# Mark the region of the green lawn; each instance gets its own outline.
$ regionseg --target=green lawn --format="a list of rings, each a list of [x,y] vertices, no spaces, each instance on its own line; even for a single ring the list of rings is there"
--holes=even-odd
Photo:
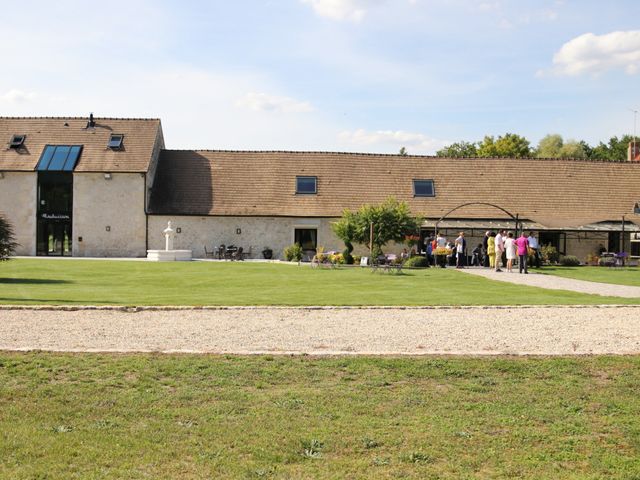
[[[601,267],[589,267],[585,266],[579,267],[571,267],[549,266],[539,270],[542,273],[550,274],[568,278],[596,282],[634,286],[640,286],[640,268],[636,267],[619,268]]]
[[[297,479],[402,478],[634,479],[640,477],[640,357],[524,358],[344,358],[62,354],[28,353],[0,353],[0,478],[22,479],[125,478],[184,479],[293,478]]]
[[[410,270],[399,275],[379,273],[373,274],[368,270],[359,268],[313,269],[306,266],[241,262],[197,262],[159,263],[128,261],[16,259],[0,264],[0,303],[5,304],[216,305],[476,305],[640,303],[640,299],[611,298],[564,291],[539,289],[492,281],[447,269]]]

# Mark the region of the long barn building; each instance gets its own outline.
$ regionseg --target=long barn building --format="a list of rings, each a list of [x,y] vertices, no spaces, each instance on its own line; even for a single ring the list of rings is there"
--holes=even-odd
[[[425,217],[421,237],[432,235],[436,227],[450,236],[464,229],[471,242],[480,241],[486,230],[514,229],[514,217],[539,235],[541,243],[555,245],[561,253],[576,255],[583,261],[587,255],[603,249],[611,252],[626,251],[640,256],[640,165],[632,151],[627,162],[554,159],[472,158],[452,159],[425,156],[318,152],[166,150],[160,119],[74,118],[0,118],[0,198],[0,211],[14,227],[20,255],[45,255],[91,257],[144,257],[147,250],[164,247],[162,232],[170,219],[177,233],[174,248],[193,250],[195,258],[219,244],[242,246],[253,257],[259,257],[266,246],[279,258],[284,248],[297,241],[309,252],[321,245],[327,250],[342,250],[345,245],[331,232],[331,223],[341,216],[343,210],[381,202],[391,196],[408,203],[413,213]],[[403,247],[391,245],[389,251]]]

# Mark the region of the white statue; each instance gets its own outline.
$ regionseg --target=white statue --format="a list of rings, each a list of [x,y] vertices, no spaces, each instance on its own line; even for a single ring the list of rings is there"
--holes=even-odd
[[[168,223],[167,227],[163,232],[165,236],[165,251],[174,250],[173,246],[173,242],[175,234],[175,233],[171,226],[171,221],[168,221]]]

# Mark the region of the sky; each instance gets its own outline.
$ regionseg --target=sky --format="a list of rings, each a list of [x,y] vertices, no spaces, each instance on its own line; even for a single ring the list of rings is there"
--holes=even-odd
[[[76,116],[161,118],[167,148],[196,149],[338,151],[397,153],[402,146],[411,154],[431,154],[454,141],[479,141],[486,135],[521,134],[535,144],[548,133],[559,133],[566,139],[585,140],[591,144],[634,132],[634,110],[640,110],[640,3],[636,0],[487,0],[216,0],[204,1],[134,0],[105,2],[0,0],[0,7],[13,13],[0,26],[0,116]]]

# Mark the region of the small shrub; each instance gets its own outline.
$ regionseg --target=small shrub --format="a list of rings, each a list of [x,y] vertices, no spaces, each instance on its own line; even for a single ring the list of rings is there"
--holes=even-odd
[[[567,256],[563,256],[560,260],[560,264],[564,266],[577,266],[581,265],[579,260],[576,256],[568,255]]]
[[[359,255],[352,255],[353,262],[352,263],[356,265],[360,265],[361,260],[361,256]]]
[[[340,264],[345,264],[345,259],[343,255],[344,254],[333,254],[329,256],[329,261],[333,264],[342,265]]]
[[[301,245],[298,243],[297,243],[285,248],[283,253],[287,261],[295,261],[299,262],[302,260],[303,252]]]
[[[7,260],[13,254],[15,249],[18,245],[14,240],[12,225],[1,216],[0,215],[0,261]]]
[[[557,263],[559,260],[559,254],[557,250],[554,246],[548,244],[541,247],[541,253],[542,259],[544,263]]]
[[[425,257],[419,256],[415,256],[408,259],[404,262],[404,266],[406,267],[419,268],[425,268],[429,266],[428,261]]]

